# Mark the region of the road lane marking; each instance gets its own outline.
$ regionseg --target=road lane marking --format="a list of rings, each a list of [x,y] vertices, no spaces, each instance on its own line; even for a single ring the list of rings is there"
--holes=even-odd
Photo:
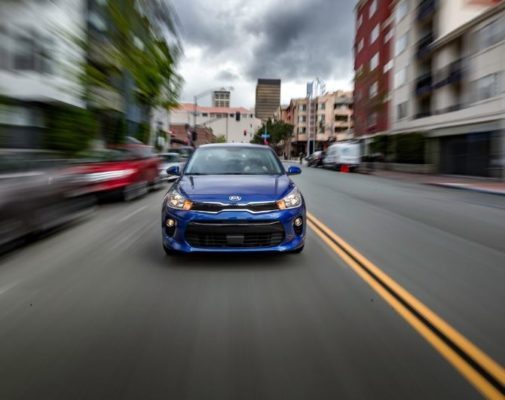
[[[118,222],[120,223],[124,222],[132,217],[147,208],[147,206],[143,206],[121,218]]]
[[[462,335],[385,273],[356,250],[315,217],[309,213],[308,218],[309,227],[391,306],[447,360],[471,383],[486,397],[492,399],[505,399],[505,369]]]
[[[0,287],[0,295],[2,295],[9,291],[15,287],[19,285],[20,281],[15,281],[7,285]]]

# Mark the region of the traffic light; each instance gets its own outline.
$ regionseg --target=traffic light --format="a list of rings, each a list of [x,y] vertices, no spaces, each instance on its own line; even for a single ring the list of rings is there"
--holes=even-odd
[[[196,131],[192,131],[192,142],[196,142],[198,139],[198,133]]]
[[[236,121],[240,121],[241,117],[241,115],[239,111],[236,111],[235,116]]]

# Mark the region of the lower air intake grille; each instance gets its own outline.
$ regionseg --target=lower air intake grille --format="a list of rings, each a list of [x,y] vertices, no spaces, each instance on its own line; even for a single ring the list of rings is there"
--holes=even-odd
[[[268,247],[272,247],[280,245],[284,239],[284,230],[282,224],[278,222],[263,222],[229,223],[225,222],[219,223],[193,222],[188,225],[186,232],[186,241],[193,247],[199,247],[224,248],[228,247],[239,248]]]

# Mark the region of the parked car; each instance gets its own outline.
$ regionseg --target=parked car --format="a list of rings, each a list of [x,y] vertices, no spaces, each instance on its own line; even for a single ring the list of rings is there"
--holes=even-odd
[[[267,146],[247,144],[213,144],[198,147],[182,173],[177,166],[172,167],[172,173],[181,176],[165,196],[162,207],[161,228],[163,247],[167,254],[180,253],[221,252],[255,252],[298,253],[303,250],[306,230],[306,210],[303,196],[289,176],[301,173],[299,166],[290,166],[286,171],[274,151]]]
[[[317,167],[322,166],[322,162],[325,155],[325,152],[321,151],[316,151],[307,157],[307,165],[310,167]]]
[[[356,170],[359,166],[361,162],[361,148],[359,143],[349,142],[343,142],[334,144],[329,147],[323,160],[323,166],[328,168],[332,168],[339,169],[343,166],[347,167],[348,169],[352,171]]]
[[[132,200],[147,193],[149,189],[154,189],[159,187],[161,183],[161,178],[159,173],[161,162],[159,157],[153,153],[149,146],[136,145],[126,145],[87,153],[81,165],[77,166],[75,170],[81,174],[82,181],[86,183],[85,192],[90,193],[95,193],[99,195],[112,195],[116,194],[126,201]]]
[[[192,147],[188,146],[181,146],[183,147],[170,148],[166,151],[170,153],[175,153],[179,154],[182,160],[188,160],[194,152],[196,150]]]
[[[167,153],[161,153],[159,156],[161,160],[159,171],[161,179],[165,181],[172,181],[177,179],[177,176],[173,175],[168,175],[166,171],[169,167],[178,166],[182,170],[186,162],[186,159],[176,152],[169,152]]]
[[[42,232],[61,225],[77,218],[88,212],[94,203],[94,198],[90,196],[85,196],[81,189],[82,184],[65,159],[56,154],[42,151],[30,150],[0,150],[0,246],[36,233]]]

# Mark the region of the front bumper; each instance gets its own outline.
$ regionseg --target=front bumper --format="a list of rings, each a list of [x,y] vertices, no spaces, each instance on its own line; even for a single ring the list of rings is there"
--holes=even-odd
[[[195,211],[181,211],[170,209],[164,206],[162,214],[162,238],[164,247],[177,252],[186,253],[227,253],[231,252],[240,253],[247,253],[254,252],[258,253],[267,252],[289,252],[298,249],[304,245],[306,226],[306,212],[304,206],[294,209],[260,213],[253,213],[245,211],[224,211],[219,213],[213,214]],[[284,231],[284,236],[282,240],[278,245],[270,246],[241,247],[236,245],[232,247],[224,246],[215,247],[193,246],[187,241],[186,233],[189,226],[192,222],[205,223],[224,223],[232,225],[237,224],[237,225],[258,224],[264,223],[266,224],[278,222],[282,227]],[[300,234],[296,234],[293,224],[294,220],[298,217],[303,217],[303,228]],[[176,221],[176,228],[172,235],[168,235],[165,223],[170,218]]]

